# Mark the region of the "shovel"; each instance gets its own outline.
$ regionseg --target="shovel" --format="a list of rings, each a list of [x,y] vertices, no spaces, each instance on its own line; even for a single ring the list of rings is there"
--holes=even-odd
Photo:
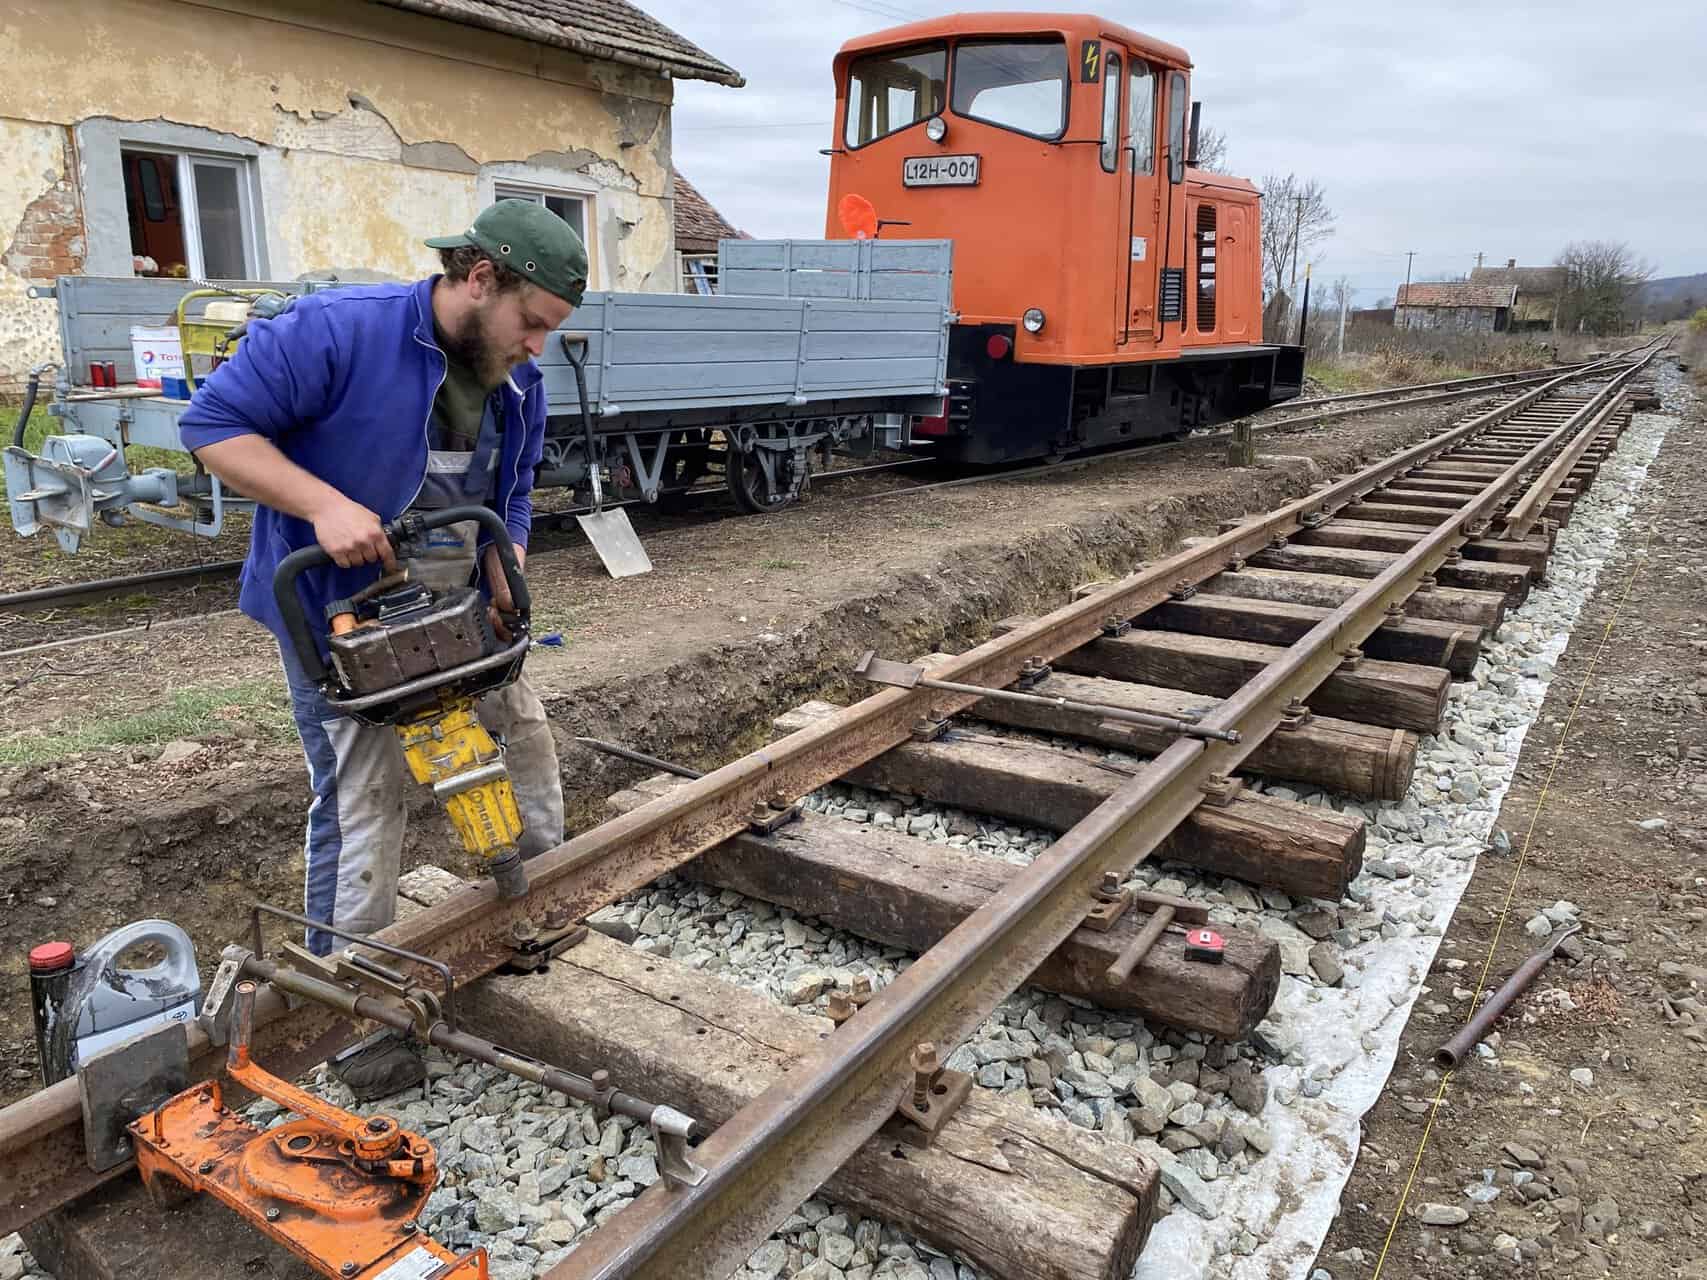
[[[651,572],[653,566],[630,522],[627,512],[621,508],[603,510],[603,494],[596,449],[595,432],[589,405],[585,372],[588,349],[587,338],[565,333],[561,339],[564,352],[574,372],[586,445],[587,464],[592,496],[592,512],[575,517],[612,577],[619,578]]]

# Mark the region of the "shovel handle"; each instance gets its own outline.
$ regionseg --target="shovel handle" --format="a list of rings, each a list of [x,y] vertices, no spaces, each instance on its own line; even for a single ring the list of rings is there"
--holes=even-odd
[[[591,487],[593,513],[598,514],[602,509],[602,488],[596,455],[596,437],[589,402],[585,372],[590,346],[589,340],[585,335],[565,332],[560,335],[561,346],[574,374],[585,441],[588,474]]]

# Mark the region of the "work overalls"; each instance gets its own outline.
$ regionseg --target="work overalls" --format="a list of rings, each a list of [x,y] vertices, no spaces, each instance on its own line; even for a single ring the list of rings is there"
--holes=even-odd
[[[333,711],[286,646],[280,646],[297,725],[304,747],[314,797],[309,811],[305,847],[305,915],[356,933],[372,933],[393,922],[409,794],[415,790],[393,727],[366,725]],[[542,703],[524,677],[478,700],[481,724],[505,745],[505,758],[524,828],[519,847],[524,860],[555,846],[563,840],[563,802],[558,760]],[[428,511],[482,501],[490,493],[498,455],[497,426],[489,396],[479,438],[472,452],[429,450],[425,477],[411,510]],[[429,532],[426,546],[399,563],[435,591],[472,582],[476,568],[478,524],[466,522]],[[319,955],[345,945],[326,932],[310,929],[307,945]]]

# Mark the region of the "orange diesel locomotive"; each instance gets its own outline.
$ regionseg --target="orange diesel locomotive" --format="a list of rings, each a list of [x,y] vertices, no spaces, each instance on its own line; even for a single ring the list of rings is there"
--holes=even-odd
[[[947,238],[954,242],[954,303],[960,319],[951,332],[947,413],[917,422],[914,438],[933,439],[945,458],[977,464],[1060,454],[1126,441],[1164,436],[1251,412],[1300,393],[1303,350],[1261,342],[1260,194],[1250,182],[1189,167],[1188,137],[1196,116],[1189,97],[1190,58],[1182,49],[1089,15],[997,13],[952,16],[885,30],[846,43],[835,60],[837,99],[827,235]]]

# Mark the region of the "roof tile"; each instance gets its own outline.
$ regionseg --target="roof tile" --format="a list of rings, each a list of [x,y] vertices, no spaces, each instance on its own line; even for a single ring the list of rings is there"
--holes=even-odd
[[[741,74],[625,0],[467,0],[376,0],[393,7],[566,49],[588,56],[666,70],[676,78],[708,80],[740,87],[745,82]]]
[[[1424,307],[1511,307],[1514,289],[1510,286],[1472,284],[1468,282],[1456,281],[1452,282],[1416,282],[1399,288],[1396,305]]]

